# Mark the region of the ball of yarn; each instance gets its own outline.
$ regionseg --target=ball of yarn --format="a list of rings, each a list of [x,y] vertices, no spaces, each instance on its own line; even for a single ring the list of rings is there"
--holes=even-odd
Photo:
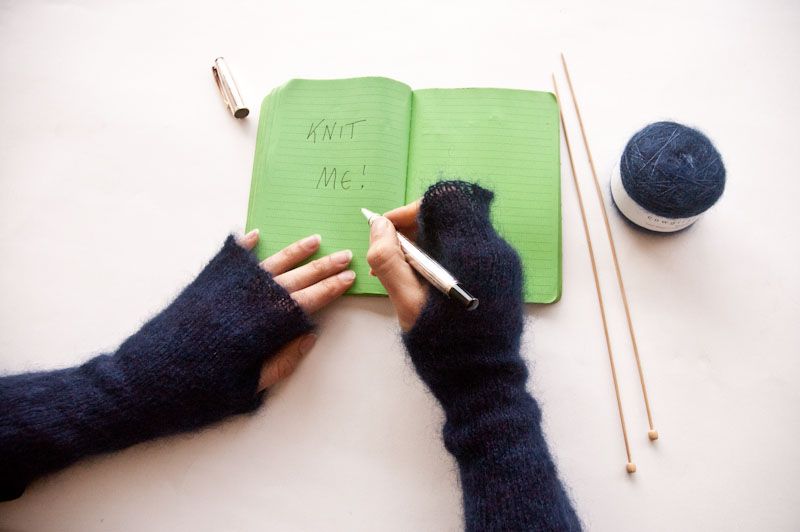
[[[704,134],[687,126],[672,122],[665,121],[651,124],[635,134],[627,144],[620,161],[620,174],[622,185],[630,198],[647,211],[655,215],[671,219],[685,219],[699,215],[712,206],[722,195],[725,183],[725,169],[720,155],[711,142]]]

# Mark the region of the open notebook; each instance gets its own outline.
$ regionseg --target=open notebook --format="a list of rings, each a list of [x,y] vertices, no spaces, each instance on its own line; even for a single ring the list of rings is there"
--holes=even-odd
[[[352,249],[356,280],[349,293],[385,294],[378,280],[368,275],[369,268],[365,259],[369,229],[360,207],[381,213],[417,199],[436,180],[456,178],[476,182],[494,191],[493,224],[521,255],[525,274],[525,301],[547,303],[558,300],[561,290],[560,145],[557,103],[552,93],[501,89],[431,89],[412,91],[409,86],[391,79],[373,77],[335,80],[292,80],[268,94],[261,107],[246,229],[261,229],[257,254],[261,259],[305,236],[316,233],[323,235],[319,256],[342,249]]]

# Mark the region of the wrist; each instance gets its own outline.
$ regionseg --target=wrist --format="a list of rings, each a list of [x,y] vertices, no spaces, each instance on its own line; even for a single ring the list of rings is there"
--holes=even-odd
[[[292,338],[313,328],[307,317],[286,292],[258,264],[255,258],[229,238],[222,250],[174,301],[121,345],[114,355],[100,355],[75,368],[3,377],[0,382],[0,499],[16,498],[27,483],[41,474],[64,467],[85,456],[124,448],[141,441],[199,427],[230,415],[252,410],[261,402],[256,390],[262,361]]]
[[[251,411],[261,403],[257,390],[261,364],[290,340],[313,329],[310,320],[284,289],[259,265],[255,257],[229,237],[221,250],[190,285],[163,311],[152,319],[122,345],[114,357],[138,398],[136,407],[165,417],[166,431],[187,430],[222,418],[230,414]]]

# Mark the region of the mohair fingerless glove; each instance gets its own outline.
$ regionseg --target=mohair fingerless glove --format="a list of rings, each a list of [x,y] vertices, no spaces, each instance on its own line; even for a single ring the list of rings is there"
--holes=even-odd
[[[412,361],[421,377],[442,405],[447,417],[443,432],[445,446],[458,462],[463,492],[464,515],[467,531],[576,531],[582,529],[579,520],[559,479],[541,429],[541,415],[537,403],[526,390],[527,368],[520,354],[520,339],[523,328],[523,280],[520,261],[516,253],[495,231],[490,221],[490,204],[494,194],[478,185],[451,180],[433,185],[424,196],[419,213],[419,244],[455,276],[479,301],[478,309],[470,312],[433,289],[415,325],[403,338]]]
[[[258,263],[257,258],[229,237],[220,252],[173,302],[121,345],[115,354],[98,356],[75,368],[2,377],[0,381],[0,501],[18,497],[30,481],[44,473],[60,469],[85,456],[120,449],[151,438],[195,429],[233,414],[250,412],[260,404],[263,395],[256,392],[262,363],[288,341],[313,328],[304,312]]]

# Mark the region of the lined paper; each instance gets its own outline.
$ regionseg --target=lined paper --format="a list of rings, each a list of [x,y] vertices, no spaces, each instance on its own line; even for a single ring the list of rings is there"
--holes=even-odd
[[[420,197],[429,185],[441,179],[457,178],[478,183],[495,191],[492,220],[499,233],[511,243],[521,257],[525,275],[525,301],[530,302],[549,303],[558,300],[561,292],[560,156],[558,110],[555,98],[551,93],[500,89],[427,89],[413,92],[406,203]]]
[[[343,249],[350,249],[354,253],[351,267],[358,275],[349,293],[385,293],[377,279],[368,275],[369,269],[365,259],[369,241],[369,228],[359,208],[365,207],[376,212],[384,212],[402,204],[405,196],[411,104],[411,91],[407,85],[384,78],[359,78],[339,80],[293,80],[273,91],[264,101],[260,117],[246,230],[260,228],[260,237],[256,252],[261,259],[306,236],[317,233],[322,236],[321,246],[314,258]]]

